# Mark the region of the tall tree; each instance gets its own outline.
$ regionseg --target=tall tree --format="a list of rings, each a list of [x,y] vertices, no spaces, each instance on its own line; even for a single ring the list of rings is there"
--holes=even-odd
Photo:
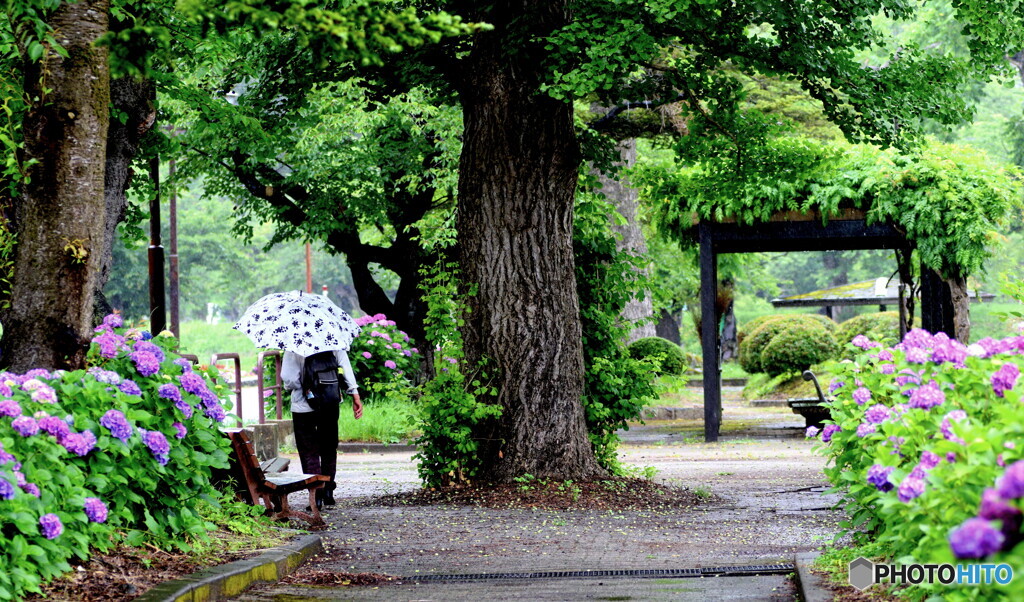
[[[105,244],[104,160],[109,118],[110,89],[107,50],[95,44],[108,30],[109,0],[83,0],[60,3],[45,19],[45,25],[54,32],[62,50],[50,47],[40,61],[26,50],[23,73],[26,96],[32,100],[24,120],[23,164],[28,165],[28,175],[15,206],[13,229],[17,237],[11,307],[4,334],[4,361],[17,371],[32,368],[76,368],[83,365],[92,326],[93,305]]]

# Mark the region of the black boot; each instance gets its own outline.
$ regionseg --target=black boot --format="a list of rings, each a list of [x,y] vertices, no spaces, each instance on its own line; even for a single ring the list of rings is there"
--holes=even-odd
[[[334,506],[336,503],[333,493],[336,483],[332,481],[327,483],[324,489],[323,499],[323,503],[329,506]]]

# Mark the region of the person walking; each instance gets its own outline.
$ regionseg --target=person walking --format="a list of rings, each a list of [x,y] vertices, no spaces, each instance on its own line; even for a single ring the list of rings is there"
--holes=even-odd
[[[318,507],[335,504],[336,472],[339,435],[340,394],[336,400],[320,400],[308,382],[304,383],[303,375],[308,373],[306,364],[307,358],[292,351],[285,351],[282,361],[281,376],[284,387],[291,391],[291,407],[295,439],[303,473],[327,475],[330,479],[323,489],[317,491],[316,502]],[[323,353],[333,354],[336,364],[332,364],[336,380],[338,366],[342,371],[346,393],[352,396],[354,418],[361,419],[363,409],[355,378],[347,353],[341,349]],[[309,361],[315,359],[311,355]]]

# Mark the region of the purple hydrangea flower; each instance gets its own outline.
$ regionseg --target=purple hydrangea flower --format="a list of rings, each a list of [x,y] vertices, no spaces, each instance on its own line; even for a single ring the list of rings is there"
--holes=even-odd
[[[905,442],[905,438],[903,437],[890,436],[887,440],[888,443],[892,444],[893,448],[894,448],[890,455],[894,455],[899,454],[902,458],[901,445]]]
[[[393,369],[397,368],[397,364],[393,361],[391,360],[387,360],[383,363],[386,368]]]
[[[879,366],[879,373],[886,375],[890,375],[895,372],[895,368],[894,364],[888,363],[884,363]]]
[[[838,389],[842,388],[845,384],[845,382],[838,380],[833,380],[830,384],[828,389],[830,394],[834,394]]]
[[[167,464],[169,460],[169,456],[170,446],[165,436],[160,431],[144,431],[140,429],[142,436],[143,442],[152,453],[160,465],[163,466]]]
[[[179,422],[175,422],[172,426],[178,431],[175,436],[178,440],[184,438],[187,434],[187,428],[183,424]]]
[[[964,361],[968,355],[966,346],[954,340],[947,340],[936,346],[933,350],[931,356],[932,361],[938,363],[952,363],[959,366],[963,366]]]
[[[31,395],[31,399],[39,403],[54,404],[57,402],[56,392],[50,387],[45,385],[34,390]]]
[[[123,413],[115,409],[110,409],[100,419],[100,424],[108,429],[112,436],[125,442],[132,436],[132,428]]]
[[[49,513],[42,516],[39,520],[40,530],[44,537],[51,540],[59,536],[63,530],[63,526],[58,516],[52,513]]]
[[[938,385],[933,380],[929,384],[923,385],[913,391],[910,397],[909,405],[914,408],[927,409],[940,405],[945,402],[945,395]]]
[[[876,432],[877,428],[875,424],[865,422],[859,425],[856,431],[856,435],[859,437],[865,437]]]
[[[94,497],[86,497],[84,501],[84,510],[86,515],[90,522],[98,523],[102,523],[106,521],[108,517],[108,509],[104,502],[98,498]]]
[[[870,390],[865,387],[858,387],[853,393],[852,397],[855,402],[859,405],[864,405],[866,402],[871,400],[871,394]]]
[[[962,559],[980,559],[999,551],[1005,540],[1004,535],[987,520],[975,517],[968,519],[949,534],[949,542],[956,557]]]
[[[185,419],[191,418],[194,412],[193,406],[186,401],[181,399],[180,399],[173,404],[182,414]]]
[[[371,353],[367,351],[363,351],[361,355],[365,358],[367,359],[371,359],[373,357]]]
[[[59,440],[70,433],[70,427],[66,422],[59,418],[52,416],[46,416],[38,421],[39,428],[44,432],[55,437]]]
[[[208,388],[206,382],[200,374],[193,372],[187,372],[189,373],[184,373],[179,377],[179,381],[183,389],[187,392],[201,397],[203,394],[208,392]]]
[[[963,445],[967,443],[955,434],[952,429],[952,421],[960,421],[967,418],[966,412],[962,410],[954,410],[946,414],[940,426],[940,430],[944,438],[948,440]]]
[[[402,347],[401,343],[396,343],[398,342],[390,344],[392,345],[389,346],[394,349],[402,349]]]
[[[0,401],[0,416],[15,417],[22,415],[22,410],[19,404],[14,399],[4,399]]]
[[[819,432],[819,428],[815,426],[808,426],[805,432],[805,438],[815,438]]]
[[[131,380],[125,379],[118,385],[118,389],[123,393],[128,395],[141,396],[142,392],[138,384]]]
[[[402,352],[404,356],[409,357],[413,356],[412,355],[412,352],[409,350],[403,350]]]
[[[9,453],[4,449],[2,444],[0,444],[0,465],[2,465],[16,461],[16,457]]]
[[[216,422],[223,422],[226,417],[226,412],[218,403],[213,405],[204,405],[203,414]]]
[[[841,431],[841,427],[835,424],[829,424],[824,426],[822,433],[821,440],[825,443],[829,443],[831,440],[833,435],[838,432]]]
[[[156,356],[147,351],[133,351],[129,356],[135,364],[136,368],[141,375],[146,376],[151,376],[157,373],[160,368],[160,363]]]
[[[929,470],[935,467],[941,462],[941,458],[933,452],[927,450],[923,452],[918,466],[925,470]]]
[[[1007,363],[998,369],[991,378],[992,387],[995,393],[998,397],[1004,397],[1005,391],[1013,389],[1020,374],[1019,368],[1014,363]]]
[[[890,349],[883,349],[878,352],[876,356],[879,361],[893,361],[894,357]]]
[[[105,331],[91,341],[100,347],[100,355],[105,358],[110,359],[116,357],[119,351],[124,346],[125,338],[111,331]]]
[[[80,456],[84,456],[94,449],[96,442],[95,436],[90,430],[86,430],[79,433],[73,433],[66,436],[60,441],[61,445],[70,452]]]
[[[953,452],[947,452],[945,459],[947,462],[951,464],[956,462],[956,454]]]
[[[862,349],[868,349],[876,346],[869,338],[862,334],[858,334],[852,339],[851,344]]]
[[[926,349],[912,347],[905,350],[905,358],[907,362],[921,364],[925,363],[930,359],[930,355]]]
[[[990,520],[1001,520],[1001,530],[1005,535],[1012,537],[1019,533],[1022,517],[1021,511],[1004,500],[995,489],[987,488],[983,494],[978,514],[979,518]]]
[[[913,348],[931,348],[934,344],[934,339],[932,335],[923,329],[914,328],[906,334],[900,347],[904,349]]]
[[[193,366],[191,361],[185,358],[180,357],[173,360],[174,364],[182,368],[183,373],[189,373],[193,371]]]
[[[890,418],[891,412],[889,408],[882,404],[875,404],[869,408],[865,413],[865,420],[870,423],[877,424],[881,423]]]
[[[25,437],[33,436],[39,432],[39,427],[38,423],[34,418],[27,416],[20,416],[12,421],[11,427],[22,436]]]
[[[88,369],[88,374],[92,375],[98,382],[107,384],[116,385],[121,382],[121,376],[116,372],[96,367]]]
[[[880,492],[887,492],[893,490],[894,486],[888,479],[889,475],[895,469],[893,467],[876,464],[869,468],[867,475],[867,481],[876,487]]]
[[[926,485],[924,479],[912,474],[905,478],[900,484],[898,490],[898,497],[901,502],[906,503],[918,497],[924,493]]]
[[[21,486],[21,487],[24,492],[37,498],[41,498],[41,492],[37,484],[33,483],[27,483]]]
[[[123,319],[121,315],[117,313],[111,313],[104,317],[102,322],[102,326],[108,329],[119,328],[123,326]]]
[[[1008,500],[1024,498],[1024,460],[1016,462],[1007,468],[1004,474],[997,482],[997,486],[999,495]]]
[[[172,383],[167,383],[159,386],[157,392],[159,397],[175,402],[180,402],[182,398],[180,389]]]
[[[136,352],[147,352],[151,354],[156,358],[158,362],[163,362],[166,358],[163,349],[157,345],[147,340],[143,340],[134,342],[133,349]]]
[[[15,486],[8,481],[6,473],[0,471],[0,500],[8,500],[13,499],[16,491]]]

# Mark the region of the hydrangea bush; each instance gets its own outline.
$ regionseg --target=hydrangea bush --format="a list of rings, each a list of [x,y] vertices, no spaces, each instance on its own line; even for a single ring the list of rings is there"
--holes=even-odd
[[[943,335],[914,329],[898,344],[887,348],[862,335],[852,339],[853,360],[833,365],[831,419],[821,432],[809,431],[808,435],[821,438],[817,449],[831,460],[824,472],[842,495],[850,521],[843,525],[864,543],[872,542],[899,563],[990,562],[1011,564],[1018,578],[1002,590],[1020,600],[1024,591],[1024,546],[1017,545],[1021,538],[1021,510],[1024,506],[1024,409],[1021,399],[1024,384],[1019,378],[1024,362],[1024,337],[985,339],[968,347]],[[937,593],[949,598],[984,599],[998,586],[948,588],[920,585],[905,591],[914,598]]]
[[[36,591],[40,583],[69,570],[70,557],[87,558],[92,548],[103,550],[119,541],[138,546],[145,540],[187,549],[189,539],[203,537],[212,527],[193,509],[200,498],[216,505],[217,494],[210,482],[211,468],[227,468],[229,445],[217,430],[225,416],[219,386],[173,353],[177,341],[171,336],[152,337],[145,331],[123,328],[119,316],[111,315],[98,327],[88,359],[89,369],[70,372],[33,370],[25,374],[0,373],[0,550],[0,599],[18,599],[27,591]]]
[[[408,379],[416,372],[420,358],[419,350],[414,346],[406,333],[397,328],[396,323],[382,314],[357,318],[356,322],[362,329],[361,335],[354,340],[348,354],[360,386],[372,389],[371,385],[392,383],[397,380]]]

